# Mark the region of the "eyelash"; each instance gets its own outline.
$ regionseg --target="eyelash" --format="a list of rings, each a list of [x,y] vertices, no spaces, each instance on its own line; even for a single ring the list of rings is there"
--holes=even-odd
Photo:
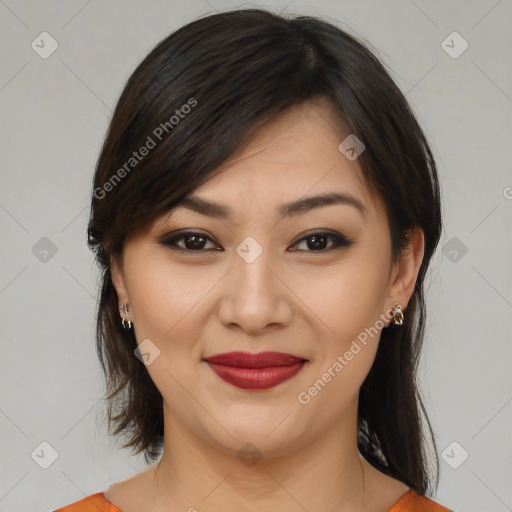
[[[350,246],[354,242],[349,240],[344,235],[329,232],[318,231],[307,234],[292,245],[296,245],[313,237],[327,237],[333,240],[333,242],[328,248],[319,250],[306,250],[302,252],[319,253],[324,253],[329,252],[332,250]],[[167,246],[173,250],[181,252],[194,253],[200,253],[212,249],[200,249],[194,250],[181,247],[177,245],[177,241],[185,239],[191,236],[198,236],[214,243],[212,239],[203,233],[186,231],[166,238],[161,241],[161,244]],[[293,249],[293,251],[297,251],[297,249]]]

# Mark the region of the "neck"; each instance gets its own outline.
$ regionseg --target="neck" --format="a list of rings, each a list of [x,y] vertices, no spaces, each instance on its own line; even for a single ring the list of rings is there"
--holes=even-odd
[[[308,445],[278,456],[244,457],[228,451],[198,436],[182,423],[164,406],[165,437],[163,454],[154,471],[153,492],[154,510],[178,511],[213,511],[222,510],[226,512],[246,510],[249,502],[251,510],[270,509],[286,512],[296,512],[299,507],[305,510],[336,510],[340,512],[364,510],[365,486],[364,462],[357,449],[357,403],[339,423],[334,424],[330,430]]]

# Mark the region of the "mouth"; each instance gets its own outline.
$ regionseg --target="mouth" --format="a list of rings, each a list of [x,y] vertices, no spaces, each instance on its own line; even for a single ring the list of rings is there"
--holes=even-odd
[[[274,352],[264,352],[253,354],[245,352],[230,352],[204,358],[216,375],[228,383],[241,389],[269,389],[294,377],[303,367],[308,360],[302,357],[284,353]]]

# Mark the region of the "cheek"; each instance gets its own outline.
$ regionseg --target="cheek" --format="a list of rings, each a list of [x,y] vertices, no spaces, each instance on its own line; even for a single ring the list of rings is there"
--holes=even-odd
[[[318,363],[315,377],[330,383],[326,385],[339,397],[343,396],[347,399],[356,394],[373,363],[384,323],[381,316],[384,312],[384,307],[389,262],[385,256],[385,243],[382,248],[370,243],[365,245],[361,244],[343,262],[328,271],[324,268],[315,278],[303,280],[303,290],[316,289],[315,296],[309,295],[310,306],[322,322],[317,321],[318,329],[322,331],[317,337],[317,347],[314,355]],[[328,399],[329,392],[324,394],[324,398]],[[376,258],[375,254],[383,254]]]
[[[145,343],[152,355],[151,363],[147,367],[148,373],[168,404],[181,408],[184,416],[190,408],[190,396],[186,390],[194,388],[190,376],[194,375],[195,367],[202,356],[200,346],[194,342],[200,338],[203,320],[199,316],[201,312],[201,298],[214,286],[215,276],[208,277],[208,273],[196,268],[177,265],[164,256],[154,254],[154,247],[152,255],[150,251],[140,251],[125,258],[125,274],[127,278],[127,287],[134,316],[135,335],[139,345]],[[151,340],[151,345],[146,340]]]
[[[200,300],[215,283],[209,283],[208,273],[204,272],[199,280],[198,273],[202,271],[197,268],[174,265],[166,256],[145,255],[143,253],[127,260],[126,264],[128,280],[128,291],[134,314],[134,321],[138,339],[142,336],[157,340],[163,343],[167,340],[178,337],[185,324],[189,330],[199,323],[190,322],[190,316],[196,307],[200,307]]]
[[[316,280],[316,283],[306,280],[304,284],[305,288],[316,287],[315,310],[331,330],[331,337],[350,342],[350,340],[367,327],[374,325],[380,314],[384,312],[382,308],[385,300],[387,268],[384,261],[368,255],[362,250],[330,272],[323,271],[321,281]]]
[[[381,265],[375,263],[375,259],[367,259],[362,257],[346,264],[343,268],[339,267],[324,281],[317,296],[316,307],[322,322],[318,323],[317,342],[311,374],[300,390],[299,403],[304,405],[304,421],[314,418],[322,417],[322,425],[335,421],[355,399],[374,361],[383,325],[380,317],[384,293]],[[321,428],[315,424],[310,428]]]

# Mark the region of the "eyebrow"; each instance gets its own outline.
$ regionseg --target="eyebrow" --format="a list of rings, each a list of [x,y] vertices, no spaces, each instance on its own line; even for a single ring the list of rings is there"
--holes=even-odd
[[[333,205],[348,205],[354,207],[366,221],[367,217],[367,209],[361,200],[349,194],[340,192],[334,193],[324,193],[319,195],[307,197],[282,205],[279,209],[279,213],[284,217],[297,216],[305,213],[317,208]],[[230,219],[233,214],[232,209],[227,206],[212,202],[202,199],[197,196],[192,195],[185,198],[176,206],[181,206],[206,216],[214,217],[218,217],[222,219]]]

